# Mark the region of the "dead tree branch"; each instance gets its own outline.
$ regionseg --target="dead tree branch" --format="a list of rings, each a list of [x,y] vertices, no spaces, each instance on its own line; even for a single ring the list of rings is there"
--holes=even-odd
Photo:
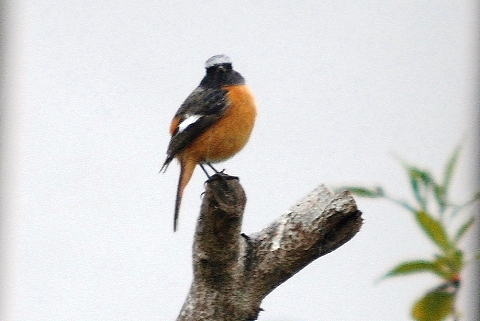
[[[314,260],[336,249],[351,239],[359,230],[362,224],[361,212],[357,210],[353,197],[347,191],[334,194],[323,185],[317,188],[291,209],[261,231],[250,235],[241,234],[241,224],[246,201],[245,193],[237,178],[218,173],[208,180],[197,227],[193,249],[194,278],[187,298],[177,320],[181,321],[206,320],[224,320],[239,321],[256,320],[261,309],[260,305],[264,297],[274,289]]]

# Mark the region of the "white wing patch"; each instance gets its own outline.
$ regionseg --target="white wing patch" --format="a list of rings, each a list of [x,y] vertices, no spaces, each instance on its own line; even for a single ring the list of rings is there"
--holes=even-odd
[[[179,123],[178,128],[178,133],[182,132],[184,130],[190,125],[194,123],[199,119],[203,116],[202,115],[198,115],[192,114],[193,115],[188,115]]]

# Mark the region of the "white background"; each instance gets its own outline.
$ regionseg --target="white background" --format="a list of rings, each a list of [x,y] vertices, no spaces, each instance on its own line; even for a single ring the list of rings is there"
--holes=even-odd
[[[7,187],[4,194],[2,236],[3,285],[2,320],[175,320],[191,283],[191,244],[205,176],[197,170],[185,193],[178,233],[172,233],[173,208],[179,167],[173,162],[166,174],[158,174],[169,140],[168,125],[177,108],[204,76],[204,61],[214,54],[227,53],[257,95],[260,115],[249,144],[239,155],[218,167],[240,177],[248,198],[243,231],[249,233],[261,229],[321,183],[334,187],[346,184],[383,185],[390,193],[412,200],[407,181],[396,155],[430,170],[439,178],[448,157],[459,142],[465,141],[452,196],[461,201],[469,197],[477,185],[473,159],[477,155],[478,87],[478,4],[474,1],[353,1],[346,3],[335,1],[235,1],[28,1],[11,2],[7,9],[7,52],[4,101],[8,108],[5,114],[2,176]],[[422,275],[375,282],[390,268],[405,259],[432,258],[435,248],[421,233],[410,214],[385,201],[358,199],[365,223],[358,235],[334,252],[315,261],[265,298],[259,320],[279,321],[318,320],[408,320],[411,304],[425,291],[440,283],[434,276]],[[478,301],[473,292],[478,281],[471,267],[462,288],[460,310],[466,314],[465,320],[476,320]],[[473,242],[465,242],[472,252]]]

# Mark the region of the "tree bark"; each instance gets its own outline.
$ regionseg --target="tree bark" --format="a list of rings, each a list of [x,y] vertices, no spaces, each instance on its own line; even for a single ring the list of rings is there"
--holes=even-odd
[[[207,181],[193,247],[193,259],[194,279],[177,321],[216,320],[244,321],[257,319],[263,298],[278,286],[314,260],[336,249],[351,239],[359,230],[362,224],[361,212],[357,210],[353,197],[346,191],[334,194],[323,185],[318,187],[301,201],[260,232],[247,235],[241,233],[241,226],[246,200],[245,193],[237,178],[223,174],[216,174]]]

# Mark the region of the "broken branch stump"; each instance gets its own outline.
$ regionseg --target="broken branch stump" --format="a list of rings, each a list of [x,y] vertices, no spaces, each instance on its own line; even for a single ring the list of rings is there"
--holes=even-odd
[[[206,189],[196,230],[193,251],[193,261],[194,279],[177,321],[224,320],[239,321],[256,320],[261,309],[260,305],[264,297],[274,289],[314,260],[336,249],[351,239],[359,230],[362,224],[361,212],[357,208],[354,200],[350,193],[346,191],[334,194],[322,185],[318,187],[297,204],[260,232],[247,235],[241,233],[241,226],[246,200],[245,193],[237,178],[220,173],[213,176],[206,182]]]

